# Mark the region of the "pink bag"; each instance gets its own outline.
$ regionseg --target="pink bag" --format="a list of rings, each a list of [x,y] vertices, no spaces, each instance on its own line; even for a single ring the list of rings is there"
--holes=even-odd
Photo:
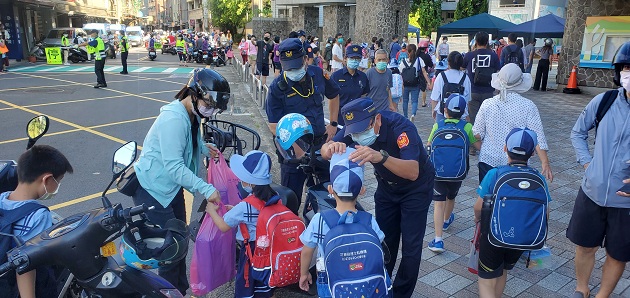
[[[234,230],[230,230],[224,233],[216,226],[210,216],[206,214],[196,239],[195,246],[190,267],[190,286],[194,295],[201,296],[206,294],[229,281],[236,276],[235,261],[236,243]],[[226,207],[221,203],[218,213],[222,217],[226,212]]]
[[[222,203],[226,205],[231,205],[233,206],[237,204],[241,201],[239,195],[238,186],[239,180],[229,167],[222,154],[219,152],[218,160],[214,161],[211,157],[208,167],[208,183],[212,184],[220,193]]]

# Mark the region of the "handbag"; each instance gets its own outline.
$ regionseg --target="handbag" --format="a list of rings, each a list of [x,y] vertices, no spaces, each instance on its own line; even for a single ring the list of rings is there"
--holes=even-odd
[[[118,180],[117,185],[116,185],[119,192],[127,196],[133,196],[140,185],[136,175],[134,165],[128,168]]]
[[[205,216],[199,230],[196,240],[190,267],[190,286],[194,295],[198,296],[202,296],[222,285],[230,281],[236,275],[235,264],[236,245],[235,234],[233,230],[223,232],[216,226],[211,217]],[[222,217],[227,212],[224,205],[220,203],[220,207],[217,213]]]

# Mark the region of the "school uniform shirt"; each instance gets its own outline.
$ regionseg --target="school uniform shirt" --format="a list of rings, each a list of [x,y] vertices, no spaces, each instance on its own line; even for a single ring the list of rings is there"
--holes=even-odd
[[[471,82],[465,72],[457,70],[452,69],[448,69],[444,72],[449,83],[459,83],[462,77],[462,76],[466,76],[463,84],[464,88],[464,92],[463,95],[467,103],[471,100]],[[445,82],[444,81],[441,74],[436,76],[431,95],[431,100],[438,102],[434,110],[437,111],[438,114],[443,115],[443,113],[440,109],[439,101],[448,99],[446,98],[442,98],[442,93]],[[463,119],[468,115],[468,104],[462,118]]]
[[[304,245],[308,247],[313,248],[317,247],[317,257],[324,257],[324,239],[326,235],[330,230],[330,228],[327,224],[319,212],[313,216],[313,217],[305,231],[300,235],[300,239]],[[379,227],[374,215],[371,218],[371,226],[374,231],[378,237],[381,243],[384,239],[385,235],[384,234]],[[346,223],[352,223],[354,215],[349,215],[346,219]]]
[[[465,123],[467,124],[463,127],[465,132],[468,136],[470,144],[474,144],[478,141],[474,135],[473,131],[472,130],[473,125],[470,123]],[[434,135],[438,128],[438,123],[434,123],[432,129],[428,138],[428,142],[432,142]],[[463,121],[464,120],[456,119],[449,118],[444,120],[445,123],[452,123],[457,124],[461,121]]]
[[[248,203],[242,201],[236,205],[223,216],[223,218],[227,225],[236,230],[236,241],[245,241],[240,228],[240,223],[245,223],[250,236],[250,241],[255,241],[256,233],[256,227],[259,214],[259,210],[258,210]]]
[[[20,237],[23,241],[27,241],[43,232],[48,228],[52,226],[52,217],[49,210],[44,208],[40,208],[18,221],[13,226],[13,235]],[[8,191],[0,194],[0,209],[9,211],[25,205],[25,204],[34,202],[41,205],[37,200],[17,201],[7,199],[12,192]]]
[[[493,168],[488,172],[480,184],[476,191],[480,198],[484,198],[485,195],[493,194],[494,189],[499,177],[497,176],[498,168]],[[541,174],[538,174],[541,179],[544,183],[544,187],[546,195],[548,199],[548,203],[552,201],[546,180]],[[521,168],[524,166],[513,165]]]
[[[336,61],[333,56],[337,56],[338,59],[344,59],[342,46],[336,43],[333,46],[332,51],[333,59],[332,57],[331,67],[335,69],[339,69],[343,68],[343,63],[341,62]]]
[[[482,144],[479,156],[479,161],[494,167],[507,164],[507,156],[503,149],[505,144],[505,140],[510,131],[514,128],[519,128],[526,127],[536,132],[539,147],[543,150],[548,150],[548,147],[538,109],[533,102],[517,93],[512,92],[508,92],[505,102],[501,99],[500,94],[488,99],[483,102],[477,115],[475,123],[473,126],[473,133],[481,136]]]

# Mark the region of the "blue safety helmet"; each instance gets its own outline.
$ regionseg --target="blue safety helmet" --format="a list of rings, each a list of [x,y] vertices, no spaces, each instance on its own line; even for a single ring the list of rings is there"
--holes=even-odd
[[[448,64],[447,59],[444,59],[440,61],[435,65],[435,70],[440,70],[444,71],[448,69]]]
[[[303,115],[296,113],[291,113],[282,117],[278,122],[276,126],[276,133],[275,142],[277,148],[285,159],[289,159],[298,158],[292,147],[295,144],[307,153],[313,141],[313,129],[309,120]]]
[[[140,270],[147,269],[154,269],[177,262],[185,258],[188,251],[188,230],[186,225],[183,221],[176,219],[170,219],[163,228],[142,223],[136,227],[128,229],[123,233],[119,247],[119,251],[122,259],[127,265]]]

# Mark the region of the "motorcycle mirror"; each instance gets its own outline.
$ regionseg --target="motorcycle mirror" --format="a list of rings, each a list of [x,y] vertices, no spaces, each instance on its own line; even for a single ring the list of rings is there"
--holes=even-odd
[[[137,150],[137,143],[134,141],[130,141],[119,148],[115,152],[113,156],[112,171],[115,177],[116,178],[129,168],[136,158]]]
[[[48,117],[44,115],[40,115],[31,119],[28,123],[26,128],[26,132],[29,139],[27,147],[27,150],[31,148],[39,138],[41,138],[47,131],[49,127],[49,122],[50,122]]]

